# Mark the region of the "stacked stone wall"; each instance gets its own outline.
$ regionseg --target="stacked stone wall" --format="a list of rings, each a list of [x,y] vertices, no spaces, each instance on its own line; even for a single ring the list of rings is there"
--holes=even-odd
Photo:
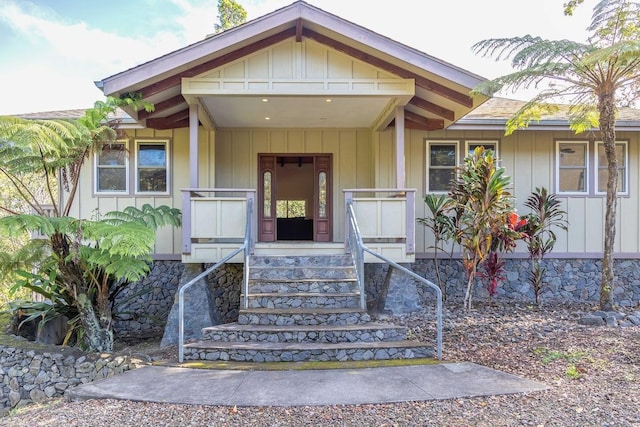
[[[41,402],[47,399],[63,396],[66,390],[75,386],[116,375],[144,364],[141,360],[125,356],[106,354],[84,353],[74,349],[59,347],[34,346],[32,343],[24,342],[24,349],[19,343],[10,345],[0,345],[0,416],[4,416],[13,408],[20,407],[33,402]]]

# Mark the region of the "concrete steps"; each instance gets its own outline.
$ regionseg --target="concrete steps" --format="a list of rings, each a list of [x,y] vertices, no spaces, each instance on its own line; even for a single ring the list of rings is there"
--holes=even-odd
[[[351,361],[433,357],[433,349],[421,343],[407,340],[407,327],[371,322],[370,316],[360,308],[360,294],[353,265],[349,256],[293,256],[271,257],[254,257],[250,258],[248,308],[240,310],[237,323],[209,327],[202,330],[203,341],[186,344],[184,356],[188,360],[222,360],[264,362],[291,361]]]

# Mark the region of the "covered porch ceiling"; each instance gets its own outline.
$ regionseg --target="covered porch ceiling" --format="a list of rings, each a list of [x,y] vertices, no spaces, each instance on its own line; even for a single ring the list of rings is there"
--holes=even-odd
[[[120,96],[130,93],[139,93],[144,100],[154,104],[155,110],[149,113],[143,110],[127,112],[144,126],[155,129],[169,129],[189,126],[189,105],[198,105],[201,125],[217,127],[351,127],[382,128],[395,124],[390,109],[400,105],[404,106],[405,128],[432,130],[445,128],[485,101],[485,97],[472,99],[468,94],[469,90],[485,79],[399,43],[301,1],[297,1],[279,10],[96,83],[107,96]],[[248,92],[184,93],[183,80],[189,80],[287,39],[295,39],[298,43],[305,38],[309,39],[412,83],[411,94],[359,93],[347,94],[328,91],[299,94],[274,90]]]

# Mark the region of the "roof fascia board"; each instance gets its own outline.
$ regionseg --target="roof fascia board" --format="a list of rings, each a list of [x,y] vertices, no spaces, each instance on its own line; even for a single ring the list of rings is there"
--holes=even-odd
[[[360,44],[366,45],[370,47],[409,64],[437,75],[468,88],[473,88],[487,79],[448,63],[411,47],[391,39],[359,25],[324,11],[305,4],[307,7],[301,9],[301,17],[306,20],[353,40]]]
[[[165,74],[174,74],[178,65],[187,69],[191,67],[193,63],[201,62],[213,52],[221,54],[227,49],[231,48],[235,49],[244,44],[248,44],[265,32],[271,32],[297,19],[300,14],[299,9],[302,4],[294,4],[258,18],[240,26],[195,43],[112,76],[108,77],[101,81],[102,89],[105,94],[118,93],[134,86],[147,79],[160,78]]]
[[[467,88],[473,88],[486,79],[405,45],[358,25],[303,2],[297,2],[239,26],[203,40],[107,78],[99,82],[104,93],[108,95],[123,92],[145,80],[161,78],[165,75],[174,74],[179,67],[188,68],[194,64],[203,61],[214,52],[221,54],[227,49],[234,48],[249,43],[262,34],[275,31],[301,18],[311,24],[319,26],[348,38],[361,45],[365,45],[413,66],[439,76]]]

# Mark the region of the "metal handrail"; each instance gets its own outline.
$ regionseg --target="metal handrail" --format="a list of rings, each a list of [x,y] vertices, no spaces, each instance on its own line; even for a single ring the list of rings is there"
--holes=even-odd
[[[366,310],[366,303],[364,281],[364,254],[363,250],[364,246],[359,228],[356,219],[352,203],[348,201],[347,206],[347,214],[349,226],[348,229],[349,248],[355,266],[358,285],[360,292],[360,307],[362,310]]]
[[[179,314],[179,362],[182,363],[184,359],[184,294],[187,289],[204,277],[214,271],[241,252],[244,251],[243,286],[243,291],[244,295],[243,302],[243,308],[247,308],[247,300],[249,269],[249,258],[252,239],[251,226],[251,222],[253,207],[252,199],[247,199],[247,214],[244,240],[242,245],[218,262],[201,273],[181,287],[178,294]]]
[[[435,291],[436,295],[437,327],[437,359],[442,360],[442,291],[438,286],[386,257],[373,251],[363,244],[353,208],[352,201],[347,201],[347,212],[349,227],[349,240],[350,252],[355,263],[361,295],[361,302],[364,298],[364,252],[371,254],[391,266],[407,274]]]

